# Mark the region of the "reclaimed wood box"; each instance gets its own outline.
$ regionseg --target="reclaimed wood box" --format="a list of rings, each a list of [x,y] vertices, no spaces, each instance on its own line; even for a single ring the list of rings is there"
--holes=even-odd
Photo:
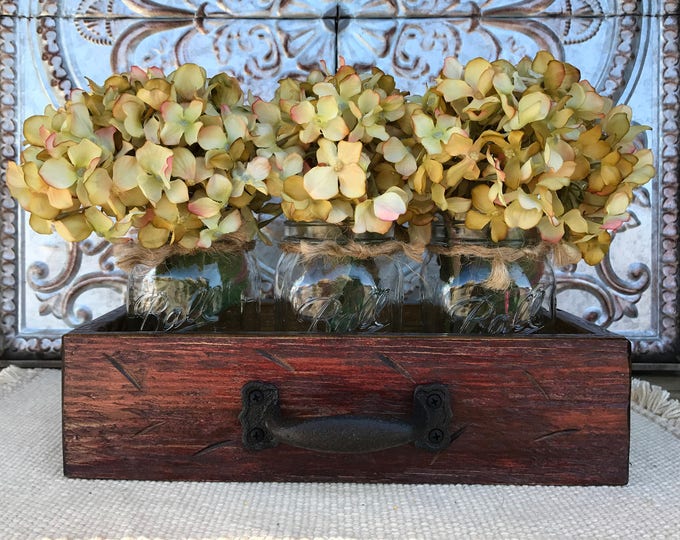
[[[550,332],[525,336],[491,337],[426,334],[338,335],[231,332],[162,333],[133,331],[122,309],[69,333],[63,337],[63,450],[65,475],[80,478],[243,481],[340,481],[434,483],[490,483],[588,485],[622,485],[628,482],[630,371],[628,340],[561,313]]]

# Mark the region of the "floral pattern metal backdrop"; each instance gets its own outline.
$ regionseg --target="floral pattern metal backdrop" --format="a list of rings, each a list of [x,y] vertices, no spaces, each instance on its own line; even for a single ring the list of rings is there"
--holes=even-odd
[[[324,62],[333,69],[341,59],[358,66],[377,66],[397,77],[399,86],[416,93],[441,69],[445,56],[455,55],[463,62],[477,56],[515,60],[547,48],[557,57],[577,65],[598,90],[634,107],[636,121],[653,126],[647,141],[657,157],[658,176],[647,187],[638,189],[631,220],[617,236],[612,256],[595,269],[579,265],[559,270],[558,306],[629,336],[638,361],[678,363],[677,277],[678,95],[678,1],[654,0],[362,0],[343,2],[324,0],[90,0],[3,0],[1,38],[2,178],[7,160],[17,160],[21,143],[21,125],[26,117],[40,112],[46,103],[61,103],[73,88],[87,86],[87,78],[101,83],[112,71],[127,70],[131,65],[173,67],[189,61],[203,65],[210,74],[223,70],[237,76],[252,93],[269,98],[278,78],[302,74]],[[126,276],[115,268],[108,244],[93,238],[72,246],[55,237],[32,234],[23,213],[18,211],[2,185],[2,215],[1,348],[5,358],[53,358],[59,355],[60,336],[69,329],[122,304]],[[262,268],[271,280],[274,254],[262,254]]]

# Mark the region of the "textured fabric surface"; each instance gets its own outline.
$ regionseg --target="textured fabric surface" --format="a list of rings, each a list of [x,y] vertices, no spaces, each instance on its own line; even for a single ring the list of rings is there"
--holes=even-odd
[[[309,484],[140,482],[65,479],[62,475],[60,413],[60,372],[11,368],[0,372],[0,539],[160,538],[167,539],[250,538],[363,538],[367,539],[534,538],[680,538],[680,434],[677,402],[663,400],[663,390],[634,385],[634,396],[644,405],[654,405],[647,410],[633,406],[630,482],[626,487],[547,487],[525,486]]]

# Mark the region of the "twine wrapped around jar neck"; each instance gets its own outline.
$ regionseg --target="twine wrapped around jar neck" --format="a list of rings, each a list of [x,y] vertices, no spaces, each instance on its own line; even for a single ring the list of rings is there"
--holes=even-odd
[[[395,240],[388,240],[381,242],[364,242],[352,240],[342,243],[327,240],[322,242],[300,240],[292,242],[286,240],[279,245],[283,253],[294,253],[299,254],[305,259],[311,259],[319,257],[349,257],[363,260],[381,256],[393,256],[399,253],[403,253],[413,260],[420,262],[423,251],[407,243]]]
[[[177,244],[171,244],[155,249],[146,248],[135,242],[131,241],[114,245],[114,256],[118,267],[128,273],[136,266],[143,265],[152,268],[156,267],[172,256],[182,256],[200,253],[213,254],[224,254],[245,252],[252,250],[255,246],[255,242],[244,232],[240,230],[224,236],[213,242],[210,248],[185,248]]]
[[[492,243],[484,231],[472,231],[461,226],[449,224],[448,234],[454,236],[447,242],[442,235],[444,229],[439,227],[433,238],[434,242],[427,246],[428,251],[434,254],[446,256],[462,256],[483,259],[491,262],[491,271],[488,278],[484,281],[484,286],[490,289],[499,291],[508,289],[513,283],[507,265],[522,260],[538,261],[544,259],[552,249],[551,244],[540,241],[536,234],[529,245],[514,247],[506,244],[518,243],[522,240],[520,235],[502,245],[482,245],[483,242]]]
[[[287,222],[289,230],[287,235],[281,243],[280,248],[282,252],[299,254],[305,260],[321,257],[327,257],[340,258],[347,257],[364,260],[381,256],[392,256],[401,253],[418,262],[422,260],[423,249],[405,242],[394,239],[392,235],[382,235],[369,233],[362,235],[354,235],[348,226],[323,223],[303,223]],[[305,234],[301,235],[291,234],[297,225]]]

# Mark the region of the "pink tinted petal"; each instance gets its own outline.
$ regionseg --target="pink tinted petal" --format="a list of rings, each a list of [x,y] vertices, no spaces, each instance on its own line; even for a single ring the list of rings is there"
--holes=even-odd
[[[201,218],[209,218],[219,214],[219,213],[223,205],[207,197],[201,197],[190,201],[187,205],[189,212]]]
[[[607,217],[601,227],[601,229],[609,231],[615,231],[619,229],[623,224],[629,221],[630,217],[629,213],[625,213],[620,215]]]
[[[271,166],[268,159],[263,157],[257,157],[247,164],[246,170],[247,174],[251,176],[254,180],[264,180],[269,174],[271,170]]]
[[[402,214],[406,211],[406,206],[402,198],[397,193],[389,192],[376,197],[373,201],[373,208],[375,216],[379,219],[386,221],[394,221]]]
[[[452,79],[461,79],[463,75],[464,70],[463,66],[455,57],[451,56],[444,59],[444,66],[442,70],[442,75],[447,78]]]
[[[315,116],[316,112],[312,103],[308,101],[304,101],[292,107],[290,113],[291,118],[295,123],[300,124],[305,124],[310,123],[314,116]]]
[[[183,109],[181,105],[175,102],[167,101],[162,104],[160,109],[162,118],[166,122],[178,123],[183,121]]]

